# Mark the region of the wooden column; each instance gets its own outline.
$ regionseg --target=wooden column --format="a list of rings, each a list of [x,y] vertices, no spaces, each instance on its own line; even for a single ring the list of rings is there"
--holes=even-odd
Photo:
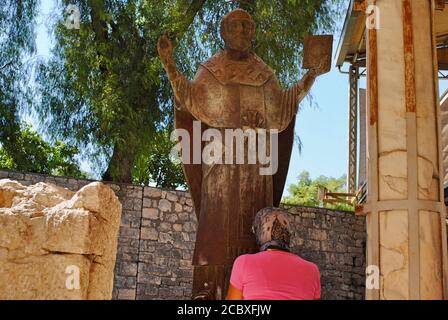
[[[380,290],[366,289],[366,299],[447,299],[447,277],[446,212],[443,200],[443,187],[440,136],[440,120],[438,104],[437,61],[433,28],[435,4],[434,0],[370,0],[379,11],[380,21],[379,29],[368,29],[368,116],[370,120],[368,131],[368,185],[369,195],[364,211],[367,216],[367,264],[379,266],[380,272]]]

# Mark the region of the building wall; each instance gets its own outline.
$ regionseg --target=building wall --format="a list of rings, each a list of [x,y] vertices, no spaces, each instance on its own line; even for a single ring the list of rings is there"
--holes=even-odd
[[[193,269],[191,263],[196,234],[197,222],[190,196],[187,192],[169,190],[125,184],[106,183],[115,191],[123,206],[117,257],[113,299],[189,299],[192,286]],[[287,208],[294,217],[295,232],[292,245],[293,251],[302,257],[317,264],[321,273],[322,299],[364,299],[365,243],[366,239],[365,228],[365,221],[363,217],[355,217],[353,213],[317,208],[293,206]],[[26,184],[32,184],[43,181],[53,183],[75,191],[93,181],[61,177],[57,177],[0,170],[0,179],[7,178]]]

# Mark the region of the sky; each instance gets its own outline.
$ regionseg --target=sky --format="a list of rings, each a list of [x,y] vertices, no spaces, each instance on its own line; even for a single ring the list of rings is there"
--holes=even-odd
[[[318,78],[311,91],[313,101],[317,107],[311,107],[309,101],[305,100],[301,104],[296,123],[296,133],[302,141],[302,150],[300,154],[296,143],[294,145],[285,189],[292,183],[296,183],[298,175],[303,171],[308,171],[313,179],[321,175],[339,177],[347,173],[348,160],[348,75],[340,73],[337,68],[333,66],[332,71]],[[40,15],[38,21],[39,25],[37,29],[37,54],[42,57],[49,57],[52,44],[52,40],[48,33],[46,22],[55,4],[55,0],[41,0]],[[340,31],[334,34],[334,48],[333,53],[335,54],[340,35]],[[444,92],[448,87],[448,79],[440,85],[440,92]],[[90,171],[87,159],[82,162],[82,170]],[[344,22],[343,16],[338,23],[337,29],[341,30]],[[360,87],[365,87],[365,80],[360,80]],[[347,64],[342,70],[347,70]],[[284,194],[287,195],[287,189]]]

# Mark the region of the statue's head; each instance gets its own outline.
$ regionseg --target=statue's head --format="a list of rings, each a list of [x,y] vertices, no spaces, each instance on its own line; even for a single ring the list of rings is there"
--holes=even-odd
[[[242,52],[246,52],[250,50],[252,46],[252,41],[254,36],[255,30],[255,24],[251,15],[246,11],[242,9],[236,9],[225,15],[222,19],[220,33],[221,31],[221,36],[225,43],[226,49],[230,49]]]

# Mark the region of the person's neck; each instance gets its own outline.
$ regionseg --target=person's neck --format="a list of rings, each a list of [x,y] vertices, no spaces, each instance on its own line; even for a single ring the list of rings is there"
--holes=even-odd
[[[250,55],[250,52],[248,51],[240,51],[227,48],[225,51],[226,53],[227,58],[231,60],[242,61],[246,60]]]

